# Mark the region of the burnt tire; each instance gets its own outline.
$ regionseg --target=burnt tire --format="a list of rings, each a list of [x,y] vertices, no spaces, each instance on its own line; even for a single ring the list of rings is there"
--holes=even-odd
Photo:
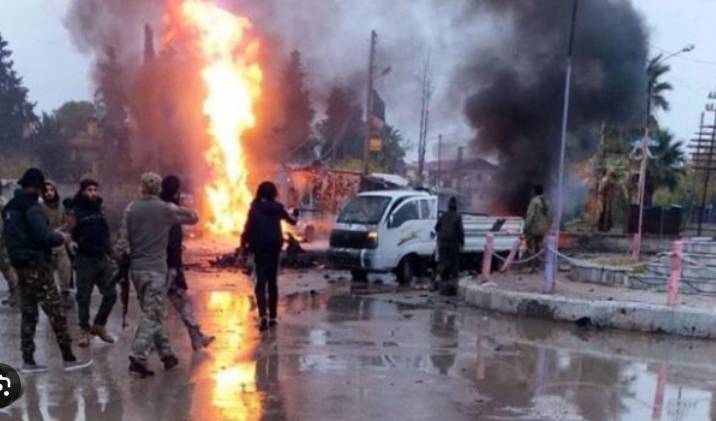
[[[407,285],[416,277],[417,271],[417,266],[418,262],[416,257],[412,255],[408,255],[403,258],[398,266],[396,270],[396,274],[397,280],[399,284]]]
[[[367,272],[363,270],[351,270],[351,276],[353,281],[356,282],[366,282],[367,280]]]

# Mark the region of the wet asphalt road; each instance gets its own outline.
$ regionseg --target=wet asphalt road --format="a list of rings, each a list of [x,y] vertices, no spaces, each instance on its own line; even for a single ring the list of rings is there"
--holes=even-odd
[[[94,341],[91,348],[94,366],[86,371],[65,374],[60,368],[59,353],[44,316],[38,330],[36,359],[51,366],[50,373],[23,376],[24,396],[10,407],[0,410],[0,419],[115,420],[397,420],[583,420],[716,420],[716,364],[716,346],[708,342],[615,332],[590,331],[563,324],[517,319],[483,313],[422,291],[396,290],[392,287],[356,285],[320,270],[284,273],[281,280],[280,325],[276,331],[261,336],[256,330],[250,281],[241,273],[203,270],[189,272],[189,282],[198,317],[205,330],[218,338],[207,352],[192,353],[187,335],[173,309],[168,309],[167,328],[181,363],[176,369],[166,373],[155,355],[149,362],[158,375],[143,381],[129,376],[127,357],[138,310],[135,302],[130,309],[130,328],[122,330],[118,303],[108,327],[119,340],[112,346]],[[0,311],[0,362],[19,367],[19,314],[3,307]],[[77,316],[73,310],[68,317],[74,322]]]

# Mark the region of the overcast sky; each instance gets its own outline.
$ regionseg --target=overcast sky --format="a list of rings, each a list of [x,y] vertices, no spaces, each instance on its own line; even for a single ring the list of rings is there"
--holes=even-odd
[[[91,99],[92,95],[90,72],[91,68],[90,58],[79,53],[74,46],[62,22],[69,0],[0,0],[0,33],[10,44],[16,69],[23,78],[30,92],[30,98],[37,103],[37,111],[51,111],[67,100]],[[652,52],[673,52],[690,43],[697,45],[695,51],[670,59],[672,70],[668,77],[676,88],[669,96],[673,109],[662,117],[663,124],[674,131],[679,139],[689,139],[695,131],[709,91],[716,89],[716,50],[714,41],[713,19],[716,15],[716,0],[633,0],[634,4],[644,16],[651,33]],[[417,139],[417,130],[412,121],[395,121],[396,125],[411,139]],[[434,133],[440,132],[441,121],[432,121]],[[609,23],[605,22],[605,30],[609,30]],[[465,134],[469,132],[465,122]]]

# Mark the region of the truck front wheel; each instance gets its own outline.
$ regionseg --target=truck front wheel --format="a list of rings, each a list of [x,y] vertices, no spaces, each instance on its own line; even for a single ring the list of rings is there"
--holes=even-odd
[[[353,269],[355,270],[351,270],[351,272],[352,280],[356,282],[366,282],[367,280],[367,272],[363,270]]]
[[[417,267],[417,258],[412,255],[408,255],[403,258],[400,263],[396,271],[397,281],[401,284],[409,284],[413,279],[416,275]]]

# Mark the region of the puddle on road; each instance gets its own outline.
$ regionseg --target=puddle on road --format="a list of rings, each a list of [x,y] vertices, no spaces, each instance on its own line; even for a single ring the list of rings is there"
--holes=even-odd
[[[58,358],[51,332],[43,322],[38,331],[38,357],[54,366],[48,374],[25,378],[25,397],[0,413],[13,419],[135,419],[207,419],[244,421],[281,419],[540,420],[653,420],[716,420],[716,368],[713,361],[716,347],[709,342],[618,332],[588,331],[570,325],[512,318],[483,313],[448,301],[436,307],[425,306],[425,291],[411,293],[388,286],[352,286],[346,282],[327,283],[322,274],[313,277],[286,277],[281,285],[280,326],[276,332],[261,337],[256,331],[254,306],[249,282],[240,275],[224,273],[194,273],[191,282],[197,314],[206,331],[218,337],[206,354],[191,354],[185,331],[172,309],[166,326],[182,363],[176,371],[165,373],[154,359],[151,363],[158,375],[144,382],[128,378],[126,361],[133,329],[121,331],[118,344],[94,346],[95,367],[88,373],[64,374],[55,366]],[[1,357],[18,366],[19,327],[15,316],[4,311],[0,313]],[[119,311],[114,312],[109,326],[119,326]],[[139,311],[132,307],[130,317],[135,318]]]

